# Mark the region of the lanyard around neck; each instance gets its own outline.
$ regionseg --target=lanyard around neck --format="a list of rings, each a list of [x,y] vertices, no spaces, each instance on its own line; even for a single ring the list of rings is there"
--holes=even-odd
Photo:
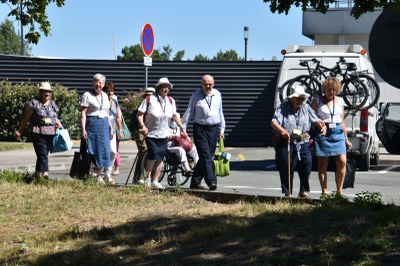
[[[210,110],[211,110],[212,98],[213,95],[211,94],[209,97],[209,101],[207,97],[208,97],[207,94],[206,96],[202,90],[204,98],[205,99]]]
[[[160,104],[161,108],[163,112],[163,114],[165,114],[166,104],[165,98],[164,101],[164,107],[160,99],[160,97],[161,96],[157,95],[158,96],[158,100]]]
[[[99,101],[97,96],[95,96],[96,99],[99,104],[100,108],[100,112],[102,110],[103,104],[103,95],[101,94],[100,93],[101,97],[101,104],[100,102],[100,101]]]
[[[328,103],[327,106],[331,116],[331,122],[333,122],[333,117],[335,113],[335,98],[334,96],[333,101],[332,112],[331,109],[329,107]]]

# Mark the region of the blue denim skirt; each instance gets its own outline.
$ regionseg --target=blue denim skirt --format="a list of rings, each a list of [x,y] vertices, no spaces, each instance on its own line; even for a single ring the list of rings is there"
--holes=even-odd
[[[345,137],[341,123],[338,123],[335,128],[328,128],[325,136],[321,136],[317,134],[315,138],[315,155],[318,157],[326,157],[335,156],[343,154],[346,154],[346,146]]]
[[[106,118],[100,118],[96,116],[87,116],[86,121],[86,129],[88,137],[88,154],[95,155],[96,162],[96,166],[101,167],[110,167],[110,129],[107,116]]]

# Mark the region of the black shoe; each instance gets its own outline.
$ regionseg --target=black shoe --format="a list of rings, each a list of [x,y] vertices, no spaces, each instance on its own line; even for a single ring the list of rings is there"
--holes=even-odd
[[[209,187],[210,190],[212,191],[217,189],[217,184],[215,183],[211,183],[211,185]]]
[[[204,190],[205,188],[203,185],[199,184],[193,184],[195,185],[190,185],[190,189],[193,189]]]

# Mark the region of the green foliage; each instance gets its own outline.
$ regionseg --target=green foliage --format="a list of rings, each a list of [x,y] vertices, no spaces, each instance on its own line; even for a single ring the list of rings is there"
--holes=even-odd
[[[14,26],[10,20],[6,19],[5,20],[4,22],[0,24],[0,53],[11,55],[21,55],[21,43],[20,38],[15,31],[15,30]],[[26,44],[24,44],[24,47],[22,55],[30,55],[31,48]]]
[[[381,193],[379,192],[366,192],[364,191],[360,193],[357,193],[355,199],[354,197],[354,201],[355,205],[364,209],[369,209],[383,206],[382,197]]]
[[[145,56],[143,52],[140,44],[135,44],[137,45],[130,46],[126,46],[122,49],[121,54],[122,52],[122,56],[118,55],[117,58],[118,61],[143,61],[143,57]],[[153,61],[169,61],[171,60],[171,56],[173,51],[169,44],[168,46],[162,46],[162,50],[158,49],[154,49],[152,56],[151,56]],[[177,52],[174,58],[174,61],[178,61],[181,60],[184,55],[185,52],[186,51],[182,50]]]
[[[28,0],[1,0],[1,3],[6,4],[12,9],[8,15],[8,16],[15,17],[15,21],[16,20],[24,26],[29,26],[29,32],[24,36],[26,40],[30,43],[37,44],[41,36],[40,32],[43,32],[45,36],[49,35],[51,28],[50,22],[46,13],[46,9],[49,4],[54,3],[59,7],[63,6],[66,0],[34,0],[36,1]],[[38,31],[36,27],[40,28]]]
[[[194,61],[208,61],[210,60],[207,56],[200,54],[199,54],[195,56]]]
[[[25,110],[26,103],[32,99],[38,97],[38,88],[36,84],[26,83],[13,84],[8,81],[2,81],[0,84],[0,107],[2,111],[0,113],[0,121],[2,121],[0,128],[0,139],[7,140],[14,140],[14,131],[18,128],[19,124],[23,117]],[[64,127],[69,130],[70,135],[78,134],[78,121],[80,116],[79,101],[79,96],[75,90],[70,90],[58,84],[52,85],[53,91],[53,99],[60,109],[59,118]],[[28,135],[25,132],[24,135]]]
[[[287,15],[290,9],[293,5],[297,7],[301,7],[304,12],[308,8],[312,8],[322,13],[326,13],[327,10],[331,7],[333,3],[338,2],[335,0],[273,0],[262,0],[266,3],[270,3],[269,7],[272,13],[278,12],[279,14],[284,13]],[[376,8],[387,8],[392,7],[396,9],[400,9],[400,1],[384,0],[353,0],[353,6],[351,11],[351,15],[358,18],[365,13],[369,12],[373,12]]]
[[[173,59],[173,61],[182,61],[183,58],[185,54],[185,51],[183,50],[181,50],[177,52]]]
[[[217,55],[213,57],[213,60],[218,61],[243,61],[244,59],[239,57],[236,51],[234,50],[227,50],[226,52],[222,52],[222,50],[220,50],[217,54]]]
[[[130,125],[130,116],[131,112],[137,109],[137,108],[142,102],[144,98],[143,98],[141,93],[129,91],[125,97],[121,99],[120,100],[121,110],[124,117],[125,121],[128,126]]]
[[[50,180],[45,178],[41,176],[37,176],[33,174],[26,172],[25,173],[21,172],[6,170],[0,170],[0,183],[4,182],[15,183],[23,183],[40,185],[44,185],[49,184]]]
[[[26,176],[30,174],[26,173],[24,173],[7,170],[1,170],[0,173],[0,182],[12,182],[14,183],[23,182]]]
[[[323,199],[323,205],[328,206],[340,206],[347,205],[350,203],[348,199],[341,194],[336,192],[337,191],[333,191],[331,194],[323,195],[322,194],[321,199]]]

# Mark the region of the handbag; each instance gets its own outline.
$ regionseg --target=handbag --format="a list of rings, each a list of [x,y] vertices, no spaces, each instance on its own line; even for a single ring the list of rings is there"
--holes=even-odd
[[[354,188],[355,177],[356,167],[356,159],[350,154],[348,154],[346,164],[346,173],[344,178],[343,187],[342,187],[343,189],[350,188]]]
[[[61,128],[57,128],[56,131],[50,150],[50,153],[61,152],[67,151],[71,149],[73,145],[72,140],[71,142],[70,136],[67,129],[64,129],[62,126]]]
[[[186,152],[189,152],[193,147],[193,145],[189,138],[187,137],[185,138],[177,137],[176,136],[175,141],[176,146],[182,147]]]
[[[126,123],[122,114],[121,112],[122,126],[122,137],[121,141],[127,141],[132,139],[131,133]]]
[[[213,161],[214,170],[217,177],[218,176],[228,176],[230,173],[230,163],[229,158],[230,160],[230,154],[225,152],[224,151],[224,143],[222,138],[220,138],[219,141],[219,146],[217,151],[214,156]]]
[[[90,155],[86,152],[87,148],[87,144],[86,141],[81,141],[81,143],[80,152],[76,152],[74,153],[74,157],[72,162],[69,175],[73,178],[82,179],[82,180],[87,176],[88,176],[90,172],[91,162]]]

